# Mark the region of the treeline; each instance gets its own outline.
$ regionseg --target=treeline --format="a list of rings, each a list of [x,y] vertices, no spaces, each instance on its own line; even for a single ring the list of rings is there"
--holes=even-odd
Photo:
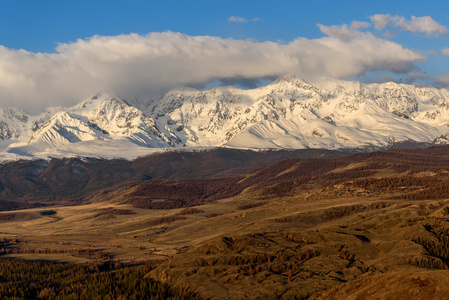
[[[238,206],[237,209],[240,210],[244,210],[254,208],[265,205],[266,204],[268,203],[266,202],[254,202],[256,203],[243,204]]]
[[[188,208],[184,209],[180,212],[179,211],[178,215],[188,215],[201,213],[205,212],[203,210],[196,208]]]
[[[433,184],[429,183],[424,189],[411,193],[400,195],[393,197],[393,199],[399,199],[416,200],[439,199],[445,199],[449,197],[449,183],[447,180],[442,182],[437,182]]]
[[[110,258],[108,253],[92,249],[57,249],[39,248],[41,249],[33,248],[12,248],[4,247],[0,249],[0,255],[17,254],[70,254],[76,257],[93,258],[103,260],[107,260]]]
[[[449,229],[443,228],[435,228],[430,225],[425,225],[424,227],[432,236],[436,238],[435,240],[431,240],[420,237],[417,237],[412,240],[414,242],[421,245],[430,257],[416,258],[409,260],[409,263],[421,267],[430,268],[445,269],[449,269]]]
[[[242,177],[230,177],[232,178],[213,179],[171,180],[150,180],[136,185],[132,187],[133,191],[127,195],[127,199],[126,203],[132,204],[135,208],[154,209],[170,209],[195,206],[221,199],[231,197],[240,193],[247,186],[238,183]]]
[[[426,176],[422,177],[412,176],[406,176],[383,178],[373,178],[361,179],[346,183],[345,185],[348,186],[363,188],[373,192],[399,192],[388,199],[399,200],[416,200],[439,199],[443,199],[448,198],[449,192],[449,181],[446,176],[434,175],[436,176]]]
[[[267,187],[262,189],[261,191],[261,195],[264,196],[278,197],[291,196],[294,194],[294,190],[304,184],[310,181],[312,179],[309,177],[304,177],[294,180],[290,180],[285,182],[281,182],[272,186]]]
[[[369,160],[385,163],[391,166],[396,173],[408,171],[415,173],[425,171],[430,171],[435,172],[443,170],[449,170],[449,146],[445,145],[443,146],[435,146],[427,148],[383,151],[362,153],[340,158],[337,159],[344,160],[350,159],[354,162],[359,162]]]
[[[328,159],[308,158],[306,159],[293,159],[285,160],[275,164],[259,168],[249,173],[249,177],[245,178],[245,183],[249,186],[255,186],[262,187],[297,180],[299,180],[298,183],[302,183],[303,178],[310,178],[316,176],[320,176],[338,167],[342,167],[348,164],[334,159]]]
[[[323,211],[318,214],[304,213],[298,213],[294,215],[281,217],[274,219],[275,222],[283,223],[294,222],[307,222],[311,223],[326,222],[344,217],[349,215],[372,210],[383,209],[390,206],[392,204],[381,202],[379,203],[373,203],[361,205],[354,205],[334,207],[328,209]]]
[[[0,299],[7,299],[162,299],[199,299],[199,297],[188,288],[177,288],[153,280],[145,276],[154,267],[151,265],[145,265],[121,268],[105,271],[93,269],[87,265],[75,264],[56,264],[33,261],[0,259]]]
[[[396,189],[402,187],[420,187],[427,186],[430,184],[435,184],[439,180],[433,176],[420,177],[410,176],[401,176],[399,177],[376,178],[372,178],[357,180],[351,183],[351,185],[367,189],[371,188],[372,189]]]
[[[306,249],[288,249],[285,251],[279,251],[271,253],[264,253],[245,255],[224,255],[218,256],[214,255],[210,257],[206,255],[211,253],[205,252],[206,256],[197,259],[190,270],[186,275],[190,276],[194,274],[202,267],[215,267],[219,268],[224,266],[228,269],[233,270],[228,273],[234,272],[234,274],[252,277],[260,273],[269,274],[275,274],[285,276],[289,282],[300,273],[304,271],[303,266],[304,262],[321,255],[320,250]],[[230,267],[238,267],[236,268],[228,268]]]
[[[330,173],[326,174],[322,177],[324,179],[336,181],[335,183],[338,183],[342,181],[351,180],[367,177],[373,175],[377,172],[376,170],[356,169],[351,169],[343,172]]]

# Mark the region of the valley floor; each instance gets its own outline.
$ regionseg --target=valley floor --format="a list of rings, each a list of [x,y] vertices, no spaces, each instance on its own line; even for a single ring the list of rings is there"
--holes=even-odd
[[[445,248],[449,236],[439,237],[449,225],[447,216],[449,200],[408,201],[404,200],[387,200],[378,196],[329,197],[321,190],[303,192],[302,194],[278,199],[253,199],[248,194],[188,209],[156,210],[137,209],[127,205],[113,205],[109,203],[98,203],[74,207],[54,207],[50,210],[35,209],[0,213],[2,222],[0,235],[3,239],[4,257],[58,262],[81,263],[103,259],[126,263],[161,262],[160,266],[148,275],[159,280],[191,286],[206,298],[220,299],[239,298],[246,296],[252,298],[281,296],[286,299],[316,297],[335,299],[340,294],[342,299],[354,292],[367,296],[380,285],[373,278],[394,283],[399,278],[410,277],[409,290],[401,290],[401,293],[431,293],[430,289],[418,289],[421,281],[431,286],[439,282],[440,271],[428,271],[422,267],[447,269],[445,254],[425,252],[426,243]],[[355,282],[363,282],[363,290],[354,290]],[[12,221],[7,221],[7,216],[14,216]],[[371,291],[366,285],[373,285]]]

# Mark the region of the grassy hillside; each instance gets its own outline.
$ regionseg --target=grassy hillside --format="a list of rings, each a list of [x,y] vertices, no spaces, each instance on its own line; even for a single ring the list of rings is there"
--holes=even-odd
[[[449,290],[441,283],[449,266],[449,146],[422,149],[364,153],[332,158],[310,158],[290,159],[259,167],[248,172],[221,178],[187,179],[155,179],[129,183],[92,194],[89,202],[76,206],[57,206],[0,212],[0,254],[4,258],[16,258],[93,265],[100,259],[105,265],[124,264],[149,264],[153,267],[145,271],[144,280],[163,283],[170,287],[195,291],[199,297],[214,299],[274,299],[371,299],[386,298],[423,299],[438,298]]]
[[[41,160],[28,160],[0,163],[0,211],[7,210],[53,205],[77,205],[89,202],[93,194],[103,189],[141,182],[150,179],[165,179],[220,178],[228,176],[234,176],[264,165],[282,160],[287,158],[333,156],[344,155],[344,151],[329,151],[325,150],[267,151],[254,152],[254,151],[219,148],[195,152],[183,151],[162,152],[139,158],[133,161],[128,161],[120,159],[110,160],[91,158],[76,158]]]

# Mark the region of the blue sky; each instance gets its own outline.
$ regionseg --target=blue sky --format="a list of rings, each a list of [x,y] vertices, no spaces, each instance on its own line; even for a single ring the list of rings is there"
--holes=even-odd
[[[143,34],[151,32],[173,31],[193,35],[209,35],[227,38],[245,39],[249,38],[261,41],[290,41],[298,37],[315,38],[324,35],[318,30],[317,23],[331,25],[348,24],[354,20],[368,21],[369,16],[376,14],[388,14],[406,16],[430,16],[439,22],[446,21],[449,1],[405,1],[401,0],[389,1],[316,1],[311,0],[299,1],[286,0],[266,1],[199,0],[195,1],[169,0],[160,1],[144,0],[98,0],[94,1],[40,0],[1,0],[0,5],[0,41],[3,46],[17,49],[21,48],[32,51],[52,52],[57,44],[74,41],[97,35],[114,35],[134,33]],[[237,16],[249,20],[244,23],[235,23],[227,21],[230,16]],[[418,47],[421,39],[416,39],[415,44],[410,38],[402,37],[402,41]],[[259,18],[258,23],[250,20],[254,18]]]
[[[44,0],[0,0],[0,69],[0,101],[7,105],[16,105],[37,111],[48,105],[71,105],[99,89],[108,88],[128,98],[142,98],[173,86],[187,84],[198,86],[222,78],[227,82],[245,82],[262,78],[273,78],[284,73],[295,73],[305,79],[326,76],[367,81],[413,81],[449,87],[449,35],[447,31],[449,2],[445,1],[284,1],[232,1],[210,0],[188,1],[171,0],[159,1],[127,0],[92,1]]]

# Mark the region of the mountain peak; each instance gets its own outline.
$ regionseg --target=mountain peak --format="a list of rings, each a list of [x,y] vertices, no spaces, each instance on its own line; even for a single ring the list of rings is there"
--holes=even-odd
[[[113,92],[106,90],[102,90],[93,96],[72,107],[71,109],[94,109],[100,104],[106,100],[111,100],[122,103],[126,103],[123,100],[116,96]]]
[[[304,80],[298,77],[297,75],[293,74],[286,74],[288,75],[283,75],[281,76],[272,83],[272,84],[285,83],[296,83],[301,82],[299,83],[307,84]]]
[[[289,74],[291,75],[285,75],[280,77],[276,80],[270,84],[266,86],[267,87],[273,88],[273,87],[277,90],[279,89],[284,91],[287,90],[294,90],[301,89],[310,90],[314,90],[318,91],[316,87],[308,83],[304,80],[293,74]],[[263,89],[264,87],[260,87]]]
[[[106,89],[105,89],[103,90],[102,90],[96,94],[91,98],[92,100],[103,99],[120,99],[120,98],[116,96],[116,94]]]

